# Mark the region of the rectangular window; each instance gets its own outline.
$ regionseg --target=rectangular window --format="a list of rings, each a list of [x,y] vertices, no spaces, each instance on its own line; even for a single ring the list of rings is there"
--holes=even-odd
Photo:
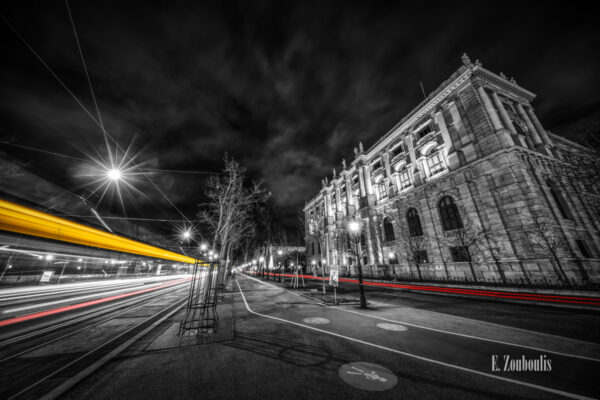
[[[391,154],[392,158],[404,152],[402,143],[400,144],[391,150]]]
[[[378,160],[377,162],[373,164],[372,169],[374,171],[376,171],[382,168],[382,165],[381,160]]]
[[[577,238],[576,243],[581,253],[584,258],[592,258],[592,256],[587,244],[584,240],[578,239]]]
[[[385,183],[380,183],[382,184],[378,185],[379,199],[383,199],[387,198],[388,195],[387,190]]]
[[[433,125],[430,120],[429,122],[425,124],[418,128],[415,132],[417,140],[419,140],[423,138],[429,134],[430,133],[434,131],[434,129]]]
[[[456,262],[464,262],[469,261],[469,254],[468,249],[464,246],[459,246],[455,247],[450,247],[451,256],[453,261]]]
[[[434,175],[440,172],[445,169],[443,159],[440,152],[437,152],[427,158],[427,161],[428,165],[431,175]]]
[[[412,184],[411,180],[410,179],[410,174],[408,168],[400,173],[400,179],[401,189],[405,189],[411,186]]]
[[[428,263],[428,256],[426,251],[424,250],[420,251],[415,252],[415,261],[419,263]]]

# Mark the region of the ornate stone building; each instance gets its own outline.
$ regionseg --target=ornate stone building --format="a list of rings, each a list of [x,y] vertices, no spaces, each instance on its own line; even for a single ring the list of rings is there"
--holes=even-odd
[[[549,132],[540,123],[531,104],[535,95],[501,73],[496,75],[463,54],[461,67],[446,81],[366,151],[360,143],[349,165],[343,159],[340,173],[322,180],[322,190],[304,207],[306,226],[306,255],[308,264],[339,265],[342,274],[356,275],[356,255],[350,251],[353,237],[348,234],[348,221],[360,222],[360,235],[355,235],[359,256],[369,272],[389,277],[394,274],[406,278],[508,279],[529,282],[570,280],[580,282],[600,280],[600,223],[598,182],[581,178],[583,162],[597,156],[591,150]]]

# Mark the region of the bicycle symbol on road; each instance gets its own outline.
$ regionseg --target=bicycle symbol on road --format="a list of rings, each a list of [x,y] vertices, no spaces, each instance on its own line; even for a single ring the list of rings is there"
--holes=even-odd
[[[374,371],[369,372],[359,368],[355,366],[351,366],[351,370],[345,371],[348,373],[346,374],[355,375],[364,375],[364,377],[368,380],[377,380],[383,382],[387,382],[387,379],[381,376],[380,376]]]
[[[353,386],[364,390],[375,391],[383,391],[393,388],[398,382],[397,378],[392,371],[380,365],[364,362],[350,362],[342,365],[339,370],[339,375],[342,380]]]

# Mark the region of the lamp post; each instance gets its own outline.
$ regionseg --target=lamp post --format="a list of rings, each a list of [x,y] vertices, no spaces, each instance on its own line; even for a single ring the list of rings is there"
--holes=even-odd
[[[326,259],[323,258],[321,261],[322,275],[322,291],[324,295],[326,293],[325,284],[325,271]]]
[[[396,258],[396,254],[394,252],[390,252],[389,255],[389,261],[392,266],[392,271],[394,279],[394,283],[396,280],[396,276],[394,263]]]
[[[361,226],[358,221],[353,220],[348,223],[347,227],[352,246],[354,247],[349,250],[355,254],[357,260],[358,274],[359,287],[360,295],[360,308],[366,308],[367,306],[366,300],[364,292],[363,279],[363,274],[361,262],[361,248],[360,244]]]
[[[284,270],[282,260],[283,251],[281,249],[277,251],[278,257],[278,268],[280,276],[280,282],[284,283],[284,278],[283,273],[284,275]]]
[[[262,256],[260,256],[259,259],[259,268],[262,264],[261,271],[262,278],[265,278],[265,258]],[[267,275],[267,280],[268,278],[268,273]]]

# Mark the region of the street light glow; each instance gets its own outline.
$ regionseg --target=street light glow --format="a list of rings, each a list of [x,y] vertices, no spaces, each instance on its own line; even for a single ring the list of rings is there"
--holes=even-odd
[[[389,258],[392,259],[394,259],[395,258],[395,254],[392,252],[389,253]]]
[[[265,260],[263,256],[262,255],[259,259],[260,262],[264,262],[264,260]]]
[[[282,250],[278,250],[278,255],[282,256],[281,255],[283,254]]]
[[[54,258],[53,255],[49,254],[45,256],[45,259],[49,261],[53,259]]]
[[[355,233],[359,231],[360,229],[360,224],[356,221],[352,221],[348,223],[348,228],[351,232],[355,232]]]
[[[117,181],[121,179],[122,175],[122,174],[120,170],[116,168],[113,168],[109,170],[107,174],[108,178],[113,181]]]
[[[200,250],[202,251],[206,251],[207,249],[207,245],[206,243],[202,243],[200,246]]]

